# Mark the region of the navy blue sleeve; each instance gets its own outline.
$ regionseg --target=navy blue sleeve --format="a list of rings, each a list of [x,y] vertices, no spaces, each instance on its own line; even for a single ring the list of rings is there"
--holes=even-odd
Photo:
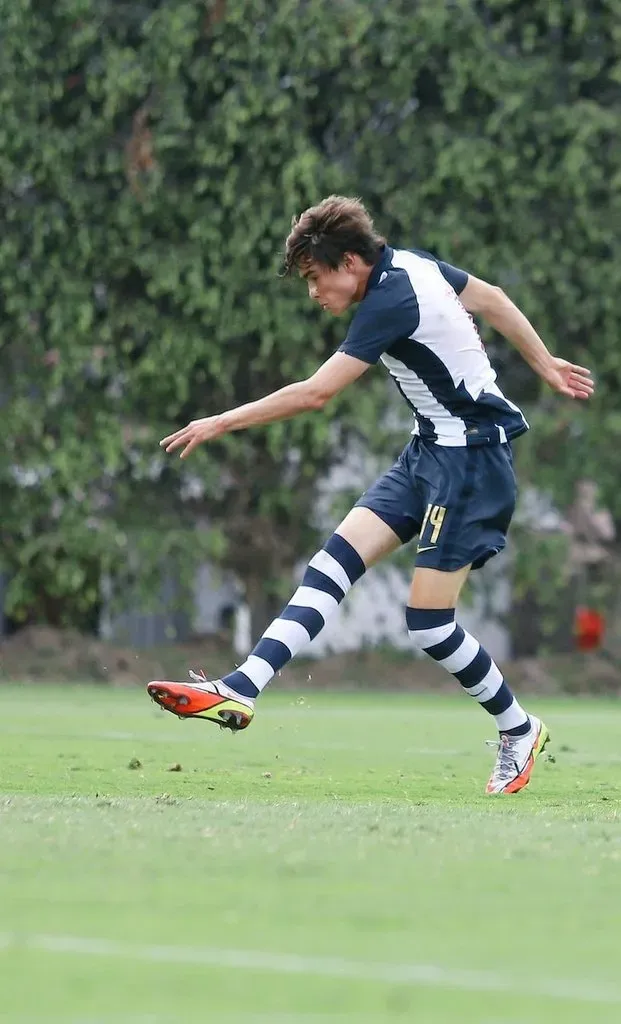
[[[468,281],[469,274],[463,270],[441,261],[437,261],[438,266],[445,279],[451,286],[458,296],[463,291]]]
[[[426,251],[420,250],[411,250],[418,255],[433,262],[437,265],[445,279],[458,295],[463,291],[468,281],[469,276],[467,272],[437,259],[434,255]]]
[[[418,302],[407,274],[401,270],[391,270],[372,290],[362,301],[354,317],[346,337],[338,350],[370,364],[377,363],[381,355],[397,340],[410,337],[418,327],[420,320]]]

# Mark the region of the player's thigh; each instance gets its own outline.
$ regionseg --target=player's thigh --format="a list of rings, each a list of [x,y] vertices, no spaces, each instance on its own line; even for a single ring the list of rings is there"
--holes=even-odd
[[[422,518],[421,504],[412,467],[418,459],[417,443],[413,441],[408,444],[392,467],[380,477],[363,493],[346,519],[338,529],[360,553],[367,566],[372,565],[403,544],[407,544],[419,531]]]
[[[497,445],[488,447],[432,449],[424,465],[427,508],[420,533],[416,562],[417,569],[437,570],[448,575],[470,567],[476,570],[504,548],[516,498],[516,485],[509,445]]]
[[[402,545],[402,540],[379,516],[366,507],[354,507],[337,528],[335,532],[347,540],[358,553],[368,568],[375,564]]]
[[[410,589],[408,602],[410,607],[421,609],[450,609],[456,607],[461,592],[470,571],[470,566],[466,565],[455,571],[443,571],[429,568],[417,567],[414,572]]]

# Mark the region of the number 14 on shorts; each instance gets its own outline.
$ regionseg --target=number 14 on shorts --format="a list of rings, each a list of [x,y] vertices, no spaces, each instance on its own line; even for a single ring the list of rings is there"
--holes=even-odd
[[[447,509],[443,506],[428,504],[424,518],[420,529],[418,550],[424,549],[428,550],[429,546],[433,547],[437,544],[444,521]],[[428,524],[432,527],[429,538],[424,537]]]

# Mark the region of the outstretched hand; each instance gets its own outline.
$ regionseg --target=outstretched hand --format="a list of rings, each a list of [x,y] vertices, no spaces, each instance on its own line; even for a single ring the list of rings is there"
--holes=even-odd
[[[548,385],[557,392],[573,399],[588,399],[593,394],[594,386],[590,370],[586,368],[573,364],[561,358],[553,358],[549,367],[541,375]]]
[[[192,421],[185,427],[166,437],[160,441],[160,446],[170,453],[181,447],[180,459],[187,458],[196,447],[203,442],[215,439],[225,433],[220,416],[212,416]]]

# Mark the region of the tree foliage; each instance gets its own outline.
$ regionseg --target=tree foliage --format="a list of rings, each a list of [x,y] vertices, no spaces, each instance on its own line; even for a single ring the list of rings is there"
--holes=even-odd
[[[192,418],[246,401],[308,374],[335,348],[345,329],[310,307],[301,284],[278,279],[279,254],[292,215],[332,190],[360,194],[396,244],[423,246],[503,286],[522,306],[557,353],[595,367],[601,390],[587,411],[540,393],[536,382],[504,344],[488,339],[516,399],[527,404],[536,430],[520,446],[524,477],[566,499],[585,464],[621,520],[613,447],[621,426],[617,402],[621,365],[617,333],[621,300],[619,103],[620,0],[462,0],[392,0],[143,0],[61,0],[43,9],[32,0],[1,0],[4,30],[0,85],[1,319],[0,323],[2,558],[12,577],[10,607],[16,616],[89,622],[96,611],[102,570],[127,585],[136,571],[146,587],[165,559],[210,556],[241,575],[256,608],[316,540],[312,509],[317,485],[356,437],[375,442],[386,396],[377,373],[336,400],[327,412],[225,438],[183,465],[159,452],[158,438]]]

